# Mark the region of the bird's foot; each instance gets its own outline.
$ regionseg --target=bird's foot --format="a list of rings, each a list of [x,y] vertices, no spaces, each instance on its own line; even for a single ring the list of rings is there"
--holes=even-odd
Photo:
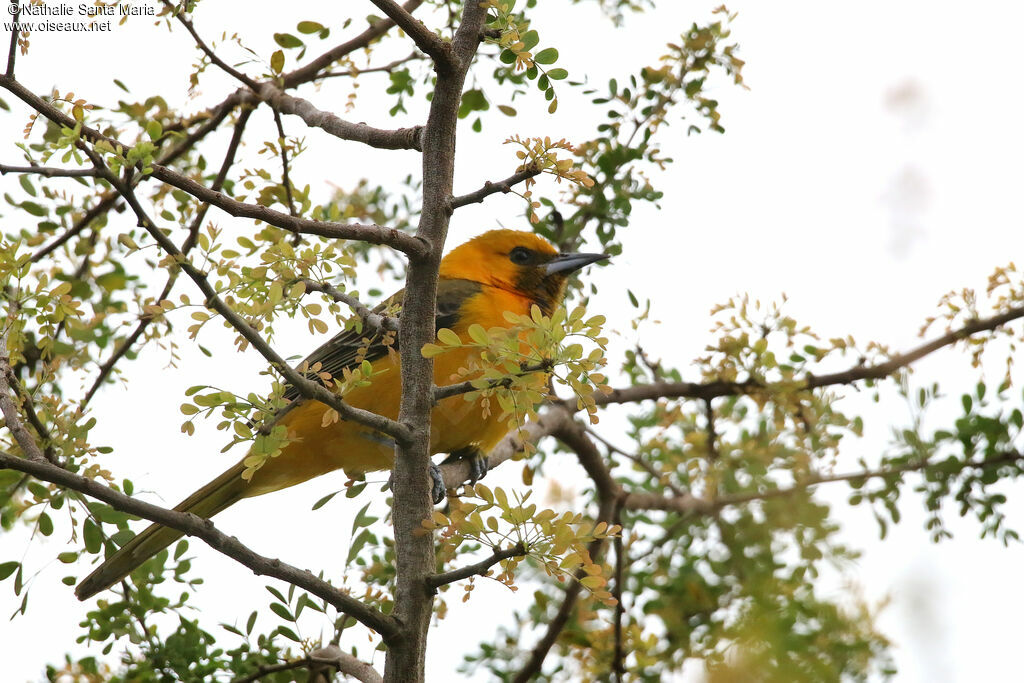
[[[488,470],[488,463],[486,454],[479,448],[475,446],[469,446],[452,452],[441,464],[446,464],[463,460],[468,460],[470,467],[470,472],[468,482],[468,486],[473,486],[487,474]]]
[[[444,479],[439,467],[431,461],[428,472],[431,482],[431,498],[435,506],[445,500],[446,496],[446,489]],[[394,475],[392,471],[386,486],[389,490],[393,488],[393,481]]]
[[[437,505],[446,499],[446,489],[443,476],[437,464],[430,462],[429,473],[431,480],[431,492],[433,503]]]

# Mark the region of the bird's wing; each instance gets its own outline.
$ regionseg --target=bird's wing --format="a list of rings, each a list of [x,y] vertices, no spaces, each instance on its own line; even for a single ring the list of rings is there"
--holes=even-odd
[[[311,353],[299,366],[306,369],[306,378],[320,381],[320,373],[329,373],[332,378],[340,378],[345,368],[352,369],[363,360],[372,362],[387,355],[389,347],[397,352],[400,340],[379,330],[358,332],[354,329],[346,328]],[[458,320],[460,308],[466,300],[480,291],[480,283],[467,280],[443,278],[438,283],[435,329],[454,326]],[[394,311],[393,315],[400,316],[400,308],[405,292],[401,290],[374,308],[373,313],[383,314],[387,310]],[[300,397],[300,392],[293,386],[287,385],[284,395],[285,399],[292,401]]]

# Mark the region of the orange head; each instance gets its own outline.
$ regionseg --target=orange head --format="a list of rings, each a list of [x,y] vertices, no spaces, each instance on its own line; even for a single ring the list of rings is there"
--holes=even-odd
[[[562,297],[568,277],[573,272],[593,262],[608,258],[607,254],[585,253],[559,253],[551,243],[534,233],[502,229],[484,233],[457,247],[442,259],[439,275],[443,278],[469,280],[511,291],[531,299],[548,315]]]

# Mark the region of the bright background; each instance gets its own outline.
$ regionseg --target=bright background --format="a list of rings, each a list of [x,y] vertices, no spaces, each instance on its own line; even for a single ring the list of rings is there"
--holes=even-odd
[[[1024,113],[1018,88],[1024,6],[1011,2],[956,3],[869,1],[856,4],[737,1],[733,38],[740,43],[748,91],[720,82],[716,90],[727,134],[686,137],[683,124],[661,134],[676,164],[653,182],[667,194],[659,207],[639,208],[625,238],[627,252],[606,269],[592,272],[604,287],[591,304],[624,333],[617,347],[633,344],[624,287],[651,298],[661,325],[646,332],[644,347],[696,375],[682,360],[696,357],[708,341],[709,307],[741,291],[768,299],[787,293],[790,313],[826,337],[849,333],[904,349],[917,343],[916,332],[943,292],[964,286],[983,288],[989,272],[1019,255],[1024,239],[1021,198]],[[825,494],[837,502],[846,540],[865,554],[846,574],[869,600],[891,599],[878,624],[894,641],[900,682],[1019,681],[1017,616],[1024,610],[1020,580],[1024,551],[977,539],[978,525],[946,515],[956,539],[936,546],[926,539],[920,501],[905,495],[902,522],[882,541],[867,509],[844,507],[845,488]],[[94,441],[116,447],[107,465],[153,501],[172,505],[241,454],[216,455],[225,439],[207,423],[190,439],[178,430],[184,387],[201,382],[247,391],[265,388],[256,353],[210,359],[184,348],[178,368],[167,368],[168,353],[152,348],[137,362],[125,366],[131,383],[106,388],[92,406],[100,421]],[[158,91],[171,104],[193,111],[218,101],[232,84],[209,68],[197,99],[186,101],[187,71],[196,54],[186,35],[136,20],[107,34],[33,35],[30,54],[18,59],[18,77],[37,93],[56,86],[100,105],[124,96],[110,81],[117,76],[139,97]],[[618,31],[592,7],[551,0],[533,15],[543,45],[556,44],[573,79],[588,73],[596,86],[650,63],[693,21],[704,22],[717,2],[674,3],[628,20]],[[343,483],[341,474],[236,507],[217,518],[217,526],[263,552],[301,566],[332,566],[345,556],[353,509],[336,501],[312,514],[310,504]],[[45,662],[57,663],[78,634],[83,607],[59,581],[67,572],[44,542],[16,532],[2,538],[6,556],[24,547],[26,566],[38,568],[26,617],[5,621],[17,605],[8,582],[0,586],[0,625],[5,681],[39,680]],[[456,193],[511,174],[513,150],[500,144],[509,134],[548,135],[578,142],[590,135],[600,114],[562,85],[558,114],[548,117],[539,97],[517,103],[520,119],[491,118],[481,136],[464,129],[458,151]],[[256,52],[270,56],[272,34],[307,18],[337,27],[347,11],[360,17],[373,11],[371,3],[297,2],[301,16],[275,2],[205,2],[196,14],[197,29],[208,39],[236,30]],[[292,175],[319,199],[365,175],[387,185],[418,169],[417,154],[374,151],[311,133],[312,150],[300,159]],[[431,635],[430,680],[446,681],[461,659],[521,598],[480,581],[472,601],[464,606],[452,592],[449,617]],[[196,541],[190,550],[207,582],[194,599],[207,621],[240,622],[268,600],[261,581]],[[496,226],[525,227],[516,198],[494,197],[482,205],[458,210],[449,245]],[[921,365],[919,378],[939,378],[952,394],[974,381],[963,356],[947,352]],[[424,104],[416,99],[406,120],[381,120],[391,102],[374,100],[378,83],[363,83],[357,112],[344,116],[389,127],[421,121]],[[888,423],[907,419],[897,403],[865,440],[849,446],[839,470],[849,471],[859,456],[873,457],[885,442]],[[22,163],[15,142],[29,114],[5,94],[15,113],[0,118],[8,143],[0,149],[4,163]],[[342,111],[348,85],[302,90],[321,109]],[[318,343],[299,325],[277,343],[286,355],[301,354]],[[487,482],[516,484],[519,470],[507,465]],[[566,465],[563,484],[582,486],[578,471]],[[383,514],[383,496],[369,490],[357,502],[375,498],[373,509]],[[1011,496],[1010,520],[1019,526],[1024,510]],[[214,349],[228,336],[212,330],[204,343]],[[17,193],[16,177],[0,178],[4,191]],[[285,130],[297,135],[303,124],[289,116]],[[229,228],[233,221],[213,210],[208,217]],[[255,137],[246,156],[250,168],[257,163]],[[335,31],[328,43],[355,31]]]

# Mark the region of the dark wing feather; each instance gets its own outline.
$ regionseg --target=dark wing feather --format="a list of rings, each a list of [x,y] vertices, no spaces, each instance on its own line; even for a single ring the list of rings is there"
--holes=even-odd
[[[308,370],[319,364],[317,372],[328,373],[333,377],[341,377],[345,368],[353,369],[359,359],[372,362],[387,355],[388,351],[385,335],[379,332],[358,332],[353,329],[345,329],[319,347],[304,360],[303,364]],[[458,319],[459,311],[465,300],[479,292],[481,285],[473,281],[453,279],[441,279],[438,284],[435,329],[454,326]],[[403,289],[374,308],[372,312],[380,314],[398,304],[399,310],[393,315],[400,316],[400,306],[404,295]],[[300,398],[300,392],[293,386],[287,385],[284,395],[285,399],[292,401]],[[319,376],[313,372],[306,372],[308,379],[320,381]],[[399,347],[399,339],[395,339],[390,347],[397,351]]]

